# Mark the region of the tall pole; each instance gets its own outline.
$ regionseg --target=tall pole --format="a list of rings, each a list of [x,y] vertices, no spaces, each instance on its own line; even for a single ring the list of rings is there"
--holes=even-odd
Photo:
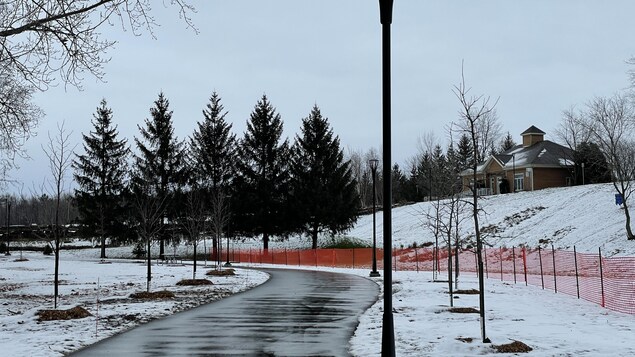
[[[6,227],[7,231],[6,246],[6,250],[5,254],[6,256],[10,256],[10,250],[9,246],[10,242],[10,213],[11,203],[7,197],[6,201],[7,205],[7,222]]]
[[[392,201],[391,182],[391,82],[390,45],[390,27],[392,20],[393,0],[379,0],[380,10],[380,20],[382,27],[382,100],[383,104],[382,113],[382,123],[383,133],[382,137],[383,151],[383,194],[384,254],[384,305],[382,335],[382,357],[395,357],[394,324],[392,310],[392,248],[391,205]]]
[[[378,164],[378,159],[371,159],[369,161],[372,173],[372,187],[373,191],[372,195],[373,207],[372,211],[373,215],[373,240],[372,263],[372,270],[370,273],[370,277],[379,277],[380,273],[377,271],[376,250],[376,188],[375,184],[376,172]]]

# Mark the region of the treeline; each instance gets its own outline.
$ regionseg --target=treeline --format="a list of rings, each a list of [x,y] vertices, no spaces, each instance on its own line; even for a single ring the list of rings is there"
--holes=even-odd
[[[92,119],[93,131],[83,134],[83,153],[74,156],[69,167],[77,186],[72,195],[72,206],[68,197],[59,196],[69,206],[54,205],[58,224],[79,223],[88,235],[100,238],[102,249],[101,256],[105,257],[106,240],[123,241],[158,241],[162,255],[166,244],[175,239],[186,239],[195,243],[203,236],[213,236],[215,248],[221,235],[262,237],[265,250],[271,237],[304,234],[311,237],[314,249],[320,233],[335,234],[349,229],[356,221],[361,205],[350,161],[346,159],[338,138],[316,104],[302,121],[301,132],[291,141],[282,138],[283,121],[265,94],[258,100],[247,121],[247,129],[240,138],[233,133],[218,93],[213,93],[194,132],[183,141],[175,136],[169,100],[161,93],[150,109],[150,117],[138,126],[139,132],[132,144],[119,135],[112,111],[105,100],[101,102]],[[42,203],[44,199],[15,197],[8,200],[14,204],[11,224],[46,224],[50,215],[44,216],[34,212],[43,208],[28,207],[33,202]],[[60,153],[49,157],[64,157]],[[63,147],[50,145],[52,149]]]

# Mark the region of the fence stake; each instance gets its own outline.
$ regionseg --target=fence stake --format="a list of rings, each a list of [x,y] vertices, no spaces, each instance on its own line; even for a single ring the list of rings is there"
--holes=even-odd
[[[552,245],[552,257],[553,265],[554,283],[554,290],[556,294],[557,292],[557,277],[556,279],[557,273],[556,275],[555,250],[553,244]]]
[[[486,278],[489,278],[488,266],[487,259],[487,248],[483,248],[483,252],[485,260],[485,266]]]
[[[352,248],[352,268],[355,269],[355,248]]]
[[[476,276],[478,277],[479,273],[478,264],[478,260],[477,253],[478,252],[474,251],[474,255],[475,267]]]
[[[333,268],[335,267],[336,255],[335,250],[336,249],[332,248],[332,266]]]
[[[515,252],[515,247],[512,247],[512,251],[513,269],[514,281],[515,285],[517,283],[516,272]]]
[[[501,281],[503,281],[503,267],[502,246],[501,248],[500,246],[499,251],[500,269]]]
[[[575,272],[576,280],[577,298],[579,299],[580,297],[579,280],[578,267],[577,260],[577,256],[576,247],[575,246],[573,247],[574,253],[574,258]]]
[[[397,270],[397,254],[396,247],[393,247],[392,253],[393,252],[394,269],[395,273]]]
[[[522,255],[523,263],[524,275],[526,286],[528,285],[527,274],[526,254],[526,248],[524,247],[522,247]]]
[[[541,253],[541,248],[539,245],[538,249],[539,255],[540,269],[541,279],[542,289],[544,289],[544,280],[543,267]]]
[[[605,296],[604,289],[603,272],[602,261],[601,248],[598,248],[599,252],[599,267],[600,271],[601,287],[601,306],[604,307],[605,307]]]
[[[414,247],[415,251],[415,255],[416,267],[416,271],[419,272],[418,255],[417,248],[416,246]]]
[[[285,265],[289,266],[288,265],[288,260],[287,249],[285,246]]]
[[[316,268],[318,266],[318,262],[317,249],[312,250],[314,251],[315,259],[315,264]]]

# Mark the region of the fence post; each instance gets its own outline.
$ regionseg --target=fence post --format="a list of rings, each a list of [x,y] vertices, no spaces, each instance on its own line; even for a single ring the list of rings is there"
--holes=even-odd
[[[556,275],[555,250],[553,244],[552,245],[552,257],[553,265],[554,283],[554,290],[556,294],[557,292],[557,277],[556,279],[557,273]]]
[[[574,245],[573,249],[574,253],[574,260],[575,270],[576,282],[577,296],[578,300],[580,298],[579,279],[578,267],[577,260],[577,255],[576,248]]]
[[[501,281],[503,281],[503,266],[502,247],[499,247],[499,251],[500,269]]]
[[[418,255],[417,248],[416,246],[414,247],[415,251],[415,257],[416,267],[416,271],[419,272]]]
[[[289,266],[288,265],[288,260],[287,249],[285,246],[285,265]]]
[[[332,248],[332,268],[336,267],[335,266],[336,255],[335,250],[336,249]]]
[[[355,269],[355,248],[352,248],[352,268]]]
[[[522,250],[523,267],[524,273],[524,277],[526,285],[526,286],[528,285],[527,276],[527,272],[526,255],[526,249],[523,245]]]
[[[483,249],[483,253],[485,262],[485,266],[486,278],[489,278],[488,266],[487,261],[487,249],[485,246]]]
[[[599,268],[600,272],[601,290],[601,306],[604,307],[605,307],[605,296],[604,289],[603,272],[602,261],[601,248],[598,248],[599,252]]]
[[[544,280],[543,267],[541,253],[541,248],[539,245],[538,249],[539,255],[540,271],[541,279],[542,289],[544,289]]]
[[[515,247],[512,247],[512,251],[513,269],[514,281],[515,285],[517,283],[516,272],[515,252]]]
[[[315,267],[318,267],[318,258],[317,249],[312,250],[314,251],[315,261]]]

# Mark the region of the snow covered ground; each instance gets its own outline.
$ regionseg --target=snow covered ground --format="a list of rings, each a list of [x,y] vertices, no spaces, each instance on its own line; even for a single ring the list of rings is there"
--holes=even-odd
[[[267,274],[241,269],[235,277],[209,278],[216,284],[211,287],[176,287],[175,282],[191,277],[192,265],[153,265],[152,291],[168,289],[177,293],[174,300],[143,302],[127,300],[129,293],[145,290],[145,266],[136,261],[112,260],[111,264],[99,264],[98,249],[62,251],[61,274],[61,309],[82,305],[92,313],[93,317],[62,322],[37,322],[36,310],[52,308],[53,259],[38,253],[24,253],[28,261],[18,262],[19,252],[10,257],[0,256],[0,351],[2,356],[58,356],[143,322],[182,310],[265,282]],[[486,302],[487,334],[495,346],[518,340],[533,348],[531,356],[635,356],[635,347],[631,342],[635,324],[634,316],[613,312],[589,302],[535,287],[492,280],[486,280]],[[635,255],[635,243],[624,238],[624,214],[614,203],[614,193],[611,185],[587,185],[587,186],[492,196],[483,201],[483,225],[495,225],[499,236],[488,238],[488,244],[509,246],[523,244],[536,247],[541,239],[559,248],[596,252],[600,246],[607,255]],[[447,283],[432,282],[431,273],[402,272],[394,272],[394,316],[397,354],[401,356],[468,356],[494,354],[490,344],[481,344],[478,315],[450,313]],[[396,246],[433,241],[432,233],[425,226],[424,213],[431,207],[429,202],[393,209],[394,242]],[[361,318],[359,326],[351,342],[351,350],[354,356],[380,356],[383,300],[379,299]],[[363,216],[347,236],[370,241],[372,232],[372,216]],[[456,307],[478,307],[478,295],[459,295],[453,300]],[[296,237],[282,242],[272,242],[271,247],[307,247],[308,239]],[[107,250],[109,257],[130,257],[132,247],[121,247]],[[463,275],[460,280],[460,289],[477,288],[476,277]],[[319,268],[367,276],[369,271]],[[235,247],[260,247],[260,242],[247,240]],[[179,246],[167,250],[184,255],[191,247]],[[467,219],[461,230],[468,236],[473,229]],[[378,237],[381,241],[381,212],[378,217]],[[97,293],[101,302],[97,314]],[[203,277],[204,267],[198,277]]]
[[[238,268],[236,277],[211,277],[214,287],[176,287],[177,280],[191,277],[191,265],[153,265],[153,291],[169,289],[178,296],[172,300],[146,302],[132,301],[126,297],[132,292],[145,290],[145,267],[137,262],[114,261],[110,264],[100,264],[98,260],[82,260],[73,256],[62,261],[61,309],[82,305],[94,315],[80,320],[37,323],[35,311],[52,307],[52,259],[39,253],[24,254],[30,261],[18,262],[3,257],[0,261],[0,348],[3,356],[58,356],[149,320],[170,314],[264,282],[267,278],[266,274]],[[635,324],[633,316],[615,313],[588,302],[534,287],[486,280],[487,334],[495,346],[519,340],[533,348],[531,356],[635,356],[635,345],[631,343]],[[495,354],[491,345],[480,343],[480,326],[477,314],[460,314],[448,312],[449,299],[446,283],[432,282],[431,272],[393,272],[394,284],[393,303],[397,354],[401,356],[469,356]],[[364,313],[351,343],[351,351],[354,356],[380,356],[383,299],[381,299]],[[478,307],[478,295],[460,295],[454,299],[454,307]],[[461,276],[459,288],[465,290],[476,288],[478,284],[473,276]],[[321,269],[367,276],[368,270]],[[100,303],[97,311],[98,291]],[[379,277],[377,284],[384,284]]]

